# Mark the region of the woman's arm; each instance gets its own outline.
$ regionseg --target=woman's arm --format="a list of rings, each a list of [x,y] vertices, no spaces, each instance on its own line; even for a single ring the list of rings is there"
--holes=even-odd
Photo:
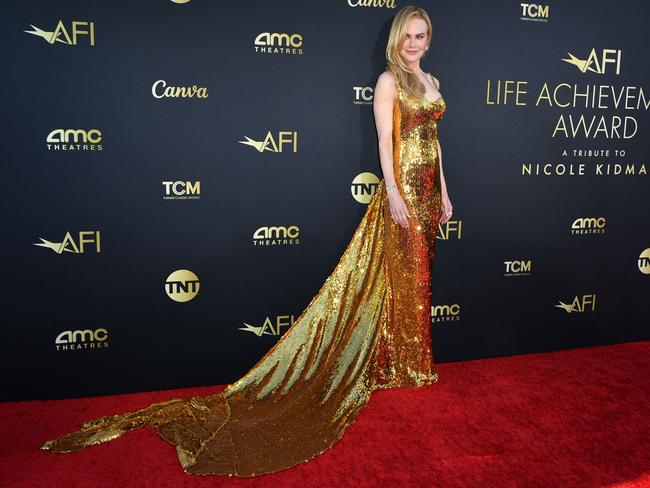
[[[408,220],[411,216],[397,187],[393,186],[396,184],[393,167],[393,143],[392,139],[393,123],[393,110],[397,97],[397,91],[396,84],[391,74],[384,72],[378,78],[374,91],[373,108],[378,138],[379,156],[389,201],[391,216],[396,223],[408,229]]]
[[[374,90],[373,109],[378,139],[378,143],[380,162],[386,186],[395,184],[393,165],[392,116],[393,118],[393,109],[397,92],[394,80],[388,72],[384,72],[379,76]]]

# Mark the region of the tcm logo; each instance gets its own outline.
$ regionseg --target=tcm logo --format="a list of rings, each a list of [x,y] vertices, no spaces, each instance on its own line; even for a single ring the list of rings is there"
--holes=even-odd
[[[165,290],[168,296],[173,300],[177,302],[186,302],[191,300],[198,295],[200,284],[198,277],[190,270],[181,269],[173,272],[167,277],[165,284]]]
[[[46,139],[46,146],[48,150],[66,150],[70,151],[79,150],[86,151],[103,150],[102,141],[102,132],[98,129],[55,129],[49,133]]]
[[[571,303],[568,304],[560,301],[554,306],[565,310],[567,313],[591,311],[595,311],[596,298],[596,294],[587,294],[589,295],[576,296]]]
[[[438,239],[444,240],[448,240],[452,239],[459,240],[462,238],[462,221],[458,220],[450,220],[445,223],[439,225],[436,237]]]
[[[190,182],[192,181],[163,181],[162,183],[164,190],[164,194],[163,199],[168,200],[200,199],[200,181]]]
[[[460,304],[448,304],[446,305],[432,305],[430,313],[432,323],[451,322],[460,320]]]
[[[101,244],[100,231],[80,231],[76,240],[69,231],[67,232],[61,242],[52,242],[40,237],[39,238],[42,242],[38,243],[34,243],[34,245],[51,249],[57,254],[61,254],[64,252],[68,252],[80,254],[86,252],[87,247],[91,246],[97,254],[101,252]]]
[[[571,226],[571,234],[601,234],[605,233],[605,229],[606,221],[605,217],[584,217],[582,218],[578,218],[574,220]]]
[[[354,95],[354,99],[353,103],[358,105],[362,104],[371,105],[373,101],[374,97],[374,88],[369,86],[353,86]]]
[[[52,44],[57,42],[69,45],[77,45],[81,42],[86,43],[87,41],[90,46],[95,46],[95,31],[94,22],[80,21],[72,21],[67,29],[62,20],[60,20],[53,31],[46,31],[34,26],[30,24],[32,30],[25,30],[24,32],[43,38],[47,43]]]
[[[515,276],[530,275],[532,267],[532,260],[515,260],[511,261],[504,261],[505,269],[504,276]]]
[[[549,14],[549,6],[536,4],[521,3],[522,12],[520,20],[531,21],[535,21],[548,22]]]
[[[259,53],[274,54],[284,54],[301,55],[303,52],[302,47],[303,43],[303,39],[300,34],[274,33],[264,32],[259,34],[255,39],[254,44],[255,51]]]
[[[646,248],[640,255],[638,259],[638,267],[640,272],[644,274],[650,274],[650,248]]]
[[[351,7],[365,7],[392,8],[396,8],[395,0],[348,0],[348,5]]]
[[[55,346],[57,351],[61,351],[83,349],[91,349],[108,348],[108,331],[104,328],[98,328],[94,330],[89,329],[81,330],[67,330],[60,333],[55,340]]]
[[[245,136],[246,141],[238,141],[239,143],[253,147],[259,152],[266,152],[264,151],[279,153],[284,152],[285,150],[296,153],[298,150],[298,133],[295,131],[279,131],[276,137],[269,131],[262,141],[257,141]]]
[[[300,244],[299,235],[299,227],[294,225],[290,226],[267,226],[258,228],[253,235],[253,246],[259,246],[288,245],[295,245]]]
[[[601,74],[605,74],[608,65],[614,65],[616,75],[620,74],[621,59],[622,51],[613,49],[602,49],[601,53],[597,53],[594,47],[586,59],[581,59],[568,52],[566,53],[570,56],[568,59],[562,58],[563,61],[574,65],[583,73],[589,71]]]
[[[153,83],[151,91],[153,97],[157,99],[166,98],[208,98],[208,89],[205,87],[200,87],[196,85],[185,87],[180,87],[169,85],[168,86],[165,80],[158,80]]]
[[[357,175],[353,180],[351,184],[351,193],[354,199],[359,203],[368,204],[378,189],[380,180],[374,173],[368,172],[364,172]]]
[[[294,315],[282,315],[272,318],[267,316],[261,326],[255,326],[244,322],[245,327],[241,327],[237,330],[240,330],[253,333],[259,337],[263,335],[269,335],[280,336],[294,324]]]

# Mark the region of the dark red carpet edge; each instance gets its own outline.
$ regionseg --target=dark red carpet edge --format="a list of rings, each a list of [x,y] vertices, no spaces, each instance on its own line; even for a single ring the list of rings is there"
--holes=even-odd
[[[210,387],[54,401],[15,402],[0,404],[0,485],[12,487],[159,487],[248,486],[345,487],[349,486],[496,487],[650,487],[650,341],[436,365],[440,383],[419,389],[378,390],[339,443],[315,459],[285,471],[255,478],[185,475],[178,462],[174,447],[161,440],[150,428],[127,433],[120,439],[70,454],[55,454],[37,449],[41,442],[76,429],[83,420],[136,409],[170,398],[209,394],[221,388]]]

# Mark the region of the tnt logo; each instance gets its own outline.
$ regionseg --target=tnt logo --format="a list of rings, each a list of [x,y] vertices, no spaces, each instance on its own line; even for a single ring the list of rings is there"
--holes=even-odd
[[[162,183],[164,190],[164,194],[163,199],[200,199],[200,181],[190,182],[192,181],[163,181]]]
[[[57,42],[69,45],[78,45],[80,39],[87,42],[91,46],[95,46],[95,31],[94,22],[80,21],[73,21],[67,30],[62,20],[60,20],[53,31],[45,31],[30,24],[32,31],[26,30],[24,32],[43,38],[47,43],[52,44]]]
[[[638,267],[641,273],[646,274],[650,274],[650,248],[646,248],[640,255],[638,259]]]
[[[239,143],[253,147],[259,152],[266,152],[264,151],[280,153],[285,151],[285,146],[290,151],[296,153],[298,150],[298,135],[296,131],[279,131],[276,137],[274,137],[270,130],[264,139],[260,141],[255,140],[245,136],[246,141],[238,141]]]
[[[59,242],[52,242],[40,237],[39,238],[42,242],[38,243],[34,243],[34,245],[51,249],[58,254],[65,252],[80,254],[85,252],[87,246],[92,246],[98,254],[101,252],[101,242],[100,231],[80,231],[76,239],[75,239],[69,231],[65,235],[63,241]]]
[[[182,269],[172,272],[167,278],[165,284],[165,290],[168,296],[173,300],[179,302],[186,302],[191,300],[198,295],[200,284],[198,277],[191,271]]]
[[[354,199],[360,203],[367,204],[371,201],[372,197],[376,192],[378,188],[380,180],[376,175],[370,172],[364,172],[356,176],[351,183],[351,192]]]

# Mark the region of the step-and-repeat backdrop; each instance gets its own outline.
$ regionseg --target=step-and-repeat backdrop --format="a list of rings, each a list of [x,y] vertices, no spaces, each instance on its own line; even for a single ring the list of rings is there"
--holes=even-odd
[[[392,18],[405,1],[365,0],[215,2],[211,1],[68,2],[43,1],[3,3],[1,91],[3,95],[2,163],[6,199],[3,204],[2,399],[52,398],[229,383],[240,377],[285,333],[334,268],[381,177],[372,109],[373,87],[384,66],[384,50]],[[422,2],[434,24],[433,41],[422,68],[438,77],[448,108],[439,130],[444,170],[454,210],[453,219],[440,227],[433,270],[431,320],[436,363],[649,339],[650,272],[649,121],[648,5],[640,1],[580,1],[537,4],[470,0],[462,2]]]

